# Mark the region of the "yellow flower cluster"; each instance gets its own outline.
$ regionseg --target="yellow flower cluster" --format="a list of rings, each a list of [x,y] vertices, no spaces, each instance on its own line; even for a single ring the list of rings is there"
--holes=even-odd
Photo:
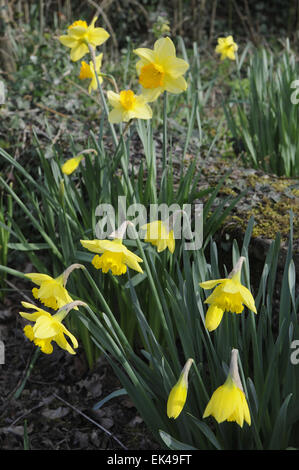
[[[60,347],[71,354],[75,354],[74,348],[78,348],[78,343],[75,337],[66,328],[61,322],[72,308],[78,309],[78,304],[82,304],[82,302],[73,300],[66,289],[67,280],[70,274],[75,269],[84,267],[78,264],[73,264],[66,269],[61,275],[56,278],[40,273],[31,273],[24,275],[40,288],[34,287],[32,290],[33,296],[46,306],[54,310],[59,310],[56,314],[52,315],[48,312],[28,302],[22,302],[23,307],[34,310],[34,313],[20,312],[20,315],[27,320],[35,323],[33,327],[28,323],[24,328],[24,333],[27,338],[39,347],[46,354],[51,354],[53,351],[52,341],[56,342]],[[68,343],[64,335],[67,335],[71,340],[73,348]]]
[[[152,111],[149,104],[155,101],[164,92],[178,94],[187,90],[187,83],[184,76],[190,66],[182,59],[176,57],[176,49],[170,37],[163,37],[155,41],[153,49],[145,48],[138,48],[133,51],[139,58],[136,66],[141,92],[138,96],[131,89],[114,92],[110,90],[106,94],[112,108],[108,117],[110,123],[129,122],[133,119],[152,119]],[[245,306],[257,314],[254,300],[250,291],[241,284],[241,267],[244,259],[240,258],[232,273],[226,278],[200,282],[200,288],[215,290],[206,298],[205,303],[209,305],[205,320],[206,329],[211,332],[219,326],[225,311],[241,315]],[[60,37],[60,42],[71,49],[71,60],[78,61],[87,53],[91,52],[92,60],[88,63],[82,60],[79,79],[90,79],[88,91],[96,90],[103,81],[101,71],[103,54],[95,55],[95,48],[101,45],[109,38],[109,34],[102,28],[95,28],[96,17],[89,26],[85,21],[77,21],[68,27],[68,34]],[[203,418],[213,415],[217,422],[234,421],[242,428],[244,423],[251,424],[250,412],[242,386],[238,371],[238,350],[232,349],[230,368],[225,382],[215,390],[203,413]],[[140,264],[143,260],[131,251],[124,245],[120,236],[116,236],[114,240],[80,240],[82,246],[95,254],[92,260],[92,265],[104,273],[110,272],[114,275],[118,276],[127,272],[128,267],[139,273],[143,272]],[[65,339],[64,334],[69,336],[75,348],[78,346],[76,340],[61,323],[65,315],[64,311],[53,316],[39,308],[31,315],[20,312],[23,317],[35,321],[34,327],[26,326],[25,331],[26,336],[40,346],[44,352],[49,353],[53,350],[51,344],[52,340],[72,354],[73,350]],[[46,275],[31,274],[27,276],[40,287],[33,289],[33,295],[47,306],[57,309],[72,301],[65,288],[63,275],[53,279]],[[194,359],[188,359],[177,382],[170,391],[167,403],[167,414],[169,418],[177,419],[185,406],[188,389],[188,375]],[[145,241],[156,246],[158,253],[168,248],[171,253],[175,251],[174,229],[162,221],[155,221],[142,227],[145,231]],[[221,55],[221,60],[227,59],[235,60],[238,47],[231,36],[219,38],[215,52]],[[66,161],[62,169],[65,174],[71,174],[80,163],[82,155]],[[32,305],[23,303],[27,307],[36,308]]]

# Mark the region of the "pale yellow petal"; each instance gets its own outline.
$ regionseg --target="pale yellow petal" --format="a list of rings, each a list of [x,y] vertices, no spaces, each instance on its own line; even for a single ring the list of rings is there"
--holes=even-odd
[[[65,46],[71,48],[75,47],[77,43],[77,39],[73,37],[66,35],[64,35],[59,37],[59,41]]]
[[[107,93],[107,97],[110,104],[113,108],[117,108],[121,109],[122,107],[120,100],[120,96],[119,94],[114,92],[110,90]]]
[[[169,37],[165,37],[167,38],[161,38],[156,41],[154,45],[155,60],[156,62],[161,64],[169,59],[169,57],[175,57],[176,53],[175,47],[172,41]]]
[[[211,289],[217,285],[218,284],[220,284],[228,280],[224,278],[221,278],[221,279],[206,281],[200,283],[199,285],[204,289]]]
[[[41,339],[50,338],[54,336],[59,333],[59,327],[58,322],[53,321],[53,319],[44,316],[40,316],[33,327],[33,330],[35,337]]]
[[[174,78],[176,78],[182,75],[189,69],[189,65],[185,60],[178,58],[174,57],[171,57],[166,61],[165,66],[166,71],[167,69],[167,74]]]
[[[142,65],[144,65],[147,63],[151,63],[155,61],[155,55],[153,50],[146,48],[138,48],[132,51],[141,58],[139,59],[142,59]]]
[[[255,313],[257,313],[254,299],[251,293],[246,287],[241,285],[240,288],[240,293],[242,297],[243,303],[251,310]]]
[[[171,77],[170,75],[166,74],[164,78],[164,85],[165,90],[169,92],[174,94],[178,94],[186,90],[188,86],[186,81],[184,77],[180,76],[176,78]]]
[[[80,60],[83,56],[89,52],[89,50],[86,44],[84,43],[80,43],[71,49],[71,55],[70,53],[71,60],[75,62],[76,61]]]
[[[110,36],[108,32],[103,28],[96,28],[91,31],[88,32],[88,42],[94,47],[102,45]]]
[[[108,119],[110,123],[115,124],[122,122],[122,121],[126,122],[130,119],[126,117],[121,109],[115,108],[109,112],[109,114]]]
[[[35,284],[40,286],[42,282],[46,281],[50,281],[54,279],[50,276],[45,274],[37,273],[29,273],[24,276],[27,277]]]

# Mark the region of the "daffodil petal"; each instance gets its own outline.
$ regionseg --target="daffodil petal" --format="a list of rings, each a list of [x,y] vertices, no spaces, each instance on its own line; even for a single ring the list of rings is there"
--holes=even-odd
[[[108,90],[107,95],[108,100],[110,104],[114,107],[121,106],[120,99],[120,95],[118,93],[111,91],[113,90]]]
[[[33,325],[33,330],[35,337],[41,339],[50,338],[58,334],[60,329],[58,323],[59,322],[52,321],[54,320],[43,316],[42,316],[37,319],[37,320],[34,326]]]
[[[166,63],[167,70],[167,74],[169,74],[172,78],[176,78],[184,74],[189,68],[189,64],[184,60],[179,58],[173,57],[169,57],[167,60],[167,65]]]
[[[69,353],[73,355],[77,354],[76,353],[70,345],[66,339],[63,334],[58,334],[54,339],[58,346],[63,349],[67,351]]]
[[[156,41],[154,45],[155,60],[159,63],[163,63],[163,62],[168,60],[170,56],[171,57],[175,57],[176,53],[176,50],[172,40],[168,37],[165,38],[161,38]]]
[[[254,299],[251,293],[245,286],[241,285],[239,289],[240,293],[242,297],[243,303],[251,310],[255,313],[257,313]]]
[[[24,275],[26,276],[24,277],[28,277],[31,281],[40,286],[42,282],[47,281],[51,281],[54,279],[50,276],[45,274],[37,273],[29,273]]]
[[[202,282],[198,285],[204,289],[211,289],[217,285],[218,284],[220,284],[228,280],[226,279],[219,279],[215,280],[211,280]]]
[[[95,46],[99,46],[103,44],[110,36],[110,35],[105,29],[98,27],[100,28],[96,28],[91,31],[88,32],[88,39],[91,45],[92,44],[95,48]]]
[[[146,64],[147,63],[151,63],[155,61],[155,55],[153,50],[146,48],[139,48],[132,51],[137,55],[143,60],[143,64],[141,65],[144,65],[144,60]]]
[[[71,49],[71,51],[70,56],[72,61],[77,61],[81,59],[85,54],[89,52],[89,50],[86,44],[84,43],[79,43],[79,44]]]
[[[176,78],[171,77],[170,75],[166,74],[164,80],[164,86],[165,90],[169,92],[174,94],[178,94],[186,90],[188,85],[184,77],[180,76]]]

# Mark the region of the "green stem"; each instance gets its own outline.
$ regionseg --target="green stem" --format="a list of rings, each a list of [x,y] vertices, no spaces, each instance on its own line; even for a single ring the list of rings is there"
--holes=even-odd
[[[162,156],[163,160],[162,161],[163,167],[163,171],[166,169],[167,165],[167,93],[168,92],[164,91],[163,98],[163,151]]]
[[[27,381],[39,356],[41,351],[39,347],[35,349],[35,351],[28,368],[25,376],[21,385],[17,390],[14,395],[14,399],[18,399],[22,393],[26,384]]]

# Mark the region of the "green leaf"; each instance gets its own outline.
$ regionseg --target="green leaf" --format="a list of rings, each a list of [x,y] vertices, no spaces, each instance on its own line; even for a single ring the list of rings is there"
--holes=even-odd
[[[123,395],[127,395],[127,391],[123,388],[122,388],[111,393],[99,402],[97,403],[93,406],[93,410],[97,410],[99,409],[106,403],[112,399]]]
[[[199,450],[189,445],[175,439],[163,430],[159,430],[159,433],[163,441],[169,449],[174,450]]]
[[[189,413],[188,413],[196,425],[206,437],[217,450],[222,450],[222,448],[215,435],[211,429],[209,428],[207,424],[201,421],[197,418]]]

